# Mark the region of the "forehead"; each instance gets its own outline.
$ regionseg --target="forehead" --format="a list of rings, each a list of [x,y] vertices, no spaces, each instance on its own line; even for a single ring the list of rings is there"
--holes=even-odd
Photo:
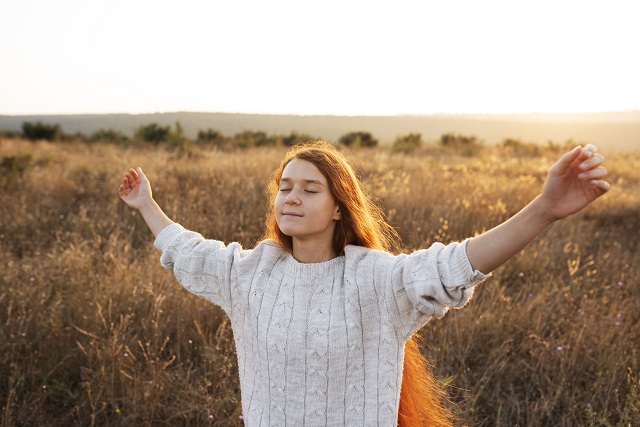
[[[326,185],[327,183],[326,178],[314,164],[306,160],[294,158],[284,168],[282,175],[281,180],[304,181],[318,181]]]

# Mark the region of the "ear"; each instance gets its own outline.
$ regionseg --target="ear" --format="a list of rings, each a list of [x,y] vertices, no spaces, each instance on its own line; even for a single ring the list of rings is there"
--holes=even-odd
[[[333,218],[336,221],[340,220],[342,216],[341,215],[340,207],[337,204],[336,206]]]

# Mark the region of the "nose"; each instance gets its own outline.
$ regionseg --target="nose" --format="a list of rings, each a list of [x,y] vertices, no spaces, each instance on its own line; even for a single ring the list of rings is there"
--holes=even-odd
[[[285,199],[285,204],[290,205],[299,205],[300,203],[300,199],[297,194],[297,192],[292,190],[287,196]]]

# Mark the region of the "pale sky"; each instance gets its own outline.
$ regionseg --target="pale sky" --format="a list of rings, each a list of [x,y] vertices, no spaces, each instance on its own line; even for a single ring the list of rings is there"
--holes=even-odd
[[[301,114],[374,115],[454,113],[598,112],[640,109],[640,1],[486,0],[389,1],[197,0],[0,0],[0,114],[117,113],[143,113],[183,111]]]

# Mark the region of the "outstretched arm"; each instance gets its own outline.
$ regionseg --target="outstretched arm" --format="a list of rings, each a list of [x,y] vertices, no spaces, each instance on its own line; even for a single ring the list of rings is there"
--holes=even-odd
[[[152,192],[150,183],[140,167],[138,167],[137,171],[131,168],[126,172],[118,189],[119,196],[127,205],[139,211],[153,234],[155,236],[167,226],[174,223],[162,210],[152,197]]]
[[[601,166],[604,159],[602,155],[598,154],[595,146],[590,144],[582,148],[578,146],[558,160],[551,168],[541,194],[514,216],[498,226],[470,240],[467,244],[467,255],[473,268],[487,274],[507,261],[521,250],[553,222],[577,212],[602,195],[610,189],[610,184],[604,180],[608,172]]]

